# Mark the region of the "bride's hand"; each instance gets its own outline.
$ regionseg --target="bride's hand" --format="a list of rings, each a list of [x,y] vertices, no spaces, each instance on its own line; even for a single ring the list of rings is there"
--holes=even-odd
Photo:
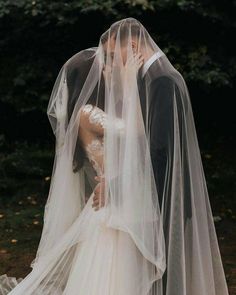
[[[139,52],[135,52],[132,57],[131,55],[127,60],[125,66],[126,69],[128,69],[132,67],[134,67],[137,72],[143,64],[144,63],[144,59],[143,55]]]
[[[96,212],[97,210],[105,205],[105,193],[104,195],[105,187],[105,182],[104,177],[100,176],[95,176],[95,180],[99,181],[99,182],[96,186],[93,192],[94,194],[93,198],[93,202],[92,207],[96,207],[94,209]]]
[[[106,65],[105,67],[104,65],[103,71],[103,75],[106,81],[109,81],[111,78],[111,74],[112,70],[111,72],[111,66]]]

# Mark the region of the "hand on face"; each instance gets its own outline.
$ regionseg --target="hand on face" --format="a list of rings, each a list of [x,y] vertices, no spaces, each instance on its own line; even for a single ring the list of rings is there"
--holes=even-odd
[[[144,59],[143,55],[139,52],[140,53],[134,53],[134,55],[128,58],[126,62],[125,67],[135,67],[136,71],[138,71],[143,64],[144,63]]]
[[[107,66],[107,65],[103,67],[103,75],[105,79],[109,81],[111,77],[111,66]]]

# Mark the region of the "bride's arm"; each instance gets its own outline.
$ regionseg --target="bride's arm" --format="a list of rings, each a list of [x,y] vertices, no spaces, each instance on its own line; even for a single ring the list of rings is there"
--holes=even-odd
[[[86,130],[96,134],[96,135],[103,136],[104,134],[104,130],[108,121],[107,115],[104,111],[97,107],[89,104],[87,104],[81,108],[80,123],[82,128],[86,129]],[[92,207],[96,207],[96,211],[98,208],[99,203],[101,207],[103,207],[105,203],[105,197],[104,193],[105,189],[105,179],[100,177],[97,178],[98,183],[95,188],[94,191],[93,203]],[[121,119],[115,118],[117,119],[112,121],[115,122],[115,129],[120,135],[120,131],[122,133],[123,128],[125,127],[123,122]],[[112,186],[117,180],[118,176],[110,180]]]

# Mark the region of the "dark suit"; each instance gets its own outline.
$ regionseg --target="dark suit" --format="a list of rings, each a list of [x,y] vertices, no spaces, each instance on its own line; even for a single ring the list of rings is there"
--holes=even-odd
[[[154,61],[147,71],[143,78],[139,78],[139,92],[142,111],[146,129],[149,134],[150,142],[150,152],[157,189],[160,207],[162,205],[164,189],[165,177],[167,177],[168,169],[168,160],[170,155],[173,155],[174,138],[173,105],[174,90],[178,95],[178,89],[173,81],[170,77],[162,75],[163,76],[157,76],[158,71],[154,70],[158,65],[156,61]],[[148,120],[146,117],[146,103],[148,106]]]
[[[176,103],[178,118],[178,122],[180,133],[181,154],[183,155],[183,161],[187,161],[184,149],[184,144],[182,147],[182,139],[184,131],[182,117],[183,107],[179,89],[173,78],[170,76],[160,75],[160,70],[156,69],[159,65],[155,60],[142,79],[140,71],[138,80],[140,100],[146,131],[150,133],[150,152],[155,180],[158,194],[160,209],[163,204],[166,219],[164,219],[164,232],[166,244],[166,249],[168,249],[168,241],[170,226],[169,228],[171,201],[171,188],[174,147],[174,138],[176,135],[174,132],[174,103]],[[183,190],[185,199],[184,206],[184,224],[186,224],[187,219],[191,217],[191,207],[190,188],[189,173],[186,168],[184,171],[184,185]],[[166,291],[167,277],[167,271],[165,271],[163,278],[163,294],[165,295]],[[146,121],[146,103],[148,106],[148,118]],[[155,283],[152,288],[153,294],[157,285]],[[168,259],[168,252],[166,256]]]

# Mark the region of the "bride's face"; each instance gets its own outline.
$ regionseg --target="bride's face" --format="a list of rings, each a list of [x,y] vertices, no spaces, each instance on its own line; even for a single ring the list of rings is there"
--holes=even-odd
[[[114,56],[115,44],[115,40],[114,36],[111,36],[108,41],[105,41],[107,42],[103,44],[104,55],[104,59],[105,63],[108,63],[108,56],[109,58],[109,63],[111,63],[112,64]]]
[[[105,61],[107,61],[108,54],[110,59],[109,61],[112,65],[114,58],[115,54],[119,55],[119,57],[120,55],[123,63],[123,65],[125,65],[127,58],[127,45],[123,44],[119,44],[121,45],[119,46],[118,47],[116,43],[117,41],[115,37],[115,33],[104,45],[104,49]],[[120,52],[118,52],[117,48],[119,47]],[[118,59],[116,57],[116,63]],[[116,54],[115,51],[115,50],[117,50]]]

